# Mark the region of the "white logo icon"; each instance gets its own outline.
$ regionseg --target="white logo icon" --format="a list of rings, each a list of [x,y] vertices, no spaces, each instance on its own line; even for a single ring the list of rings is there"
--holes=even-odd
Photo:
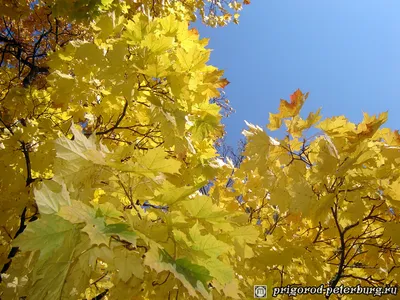
[[[265,285],[255,285],[254,288],[254,298],[267,298],[267,286]]]

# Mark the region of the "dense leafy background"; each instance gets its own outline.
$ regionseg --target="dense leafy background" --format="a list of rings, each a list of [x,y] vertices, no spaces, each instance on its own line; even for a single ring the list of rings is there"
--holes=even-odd
[[[0,130],[1,252],[1,297],[5,299],[186,299],[194,298],[237,299],[252,298],[254,284],[268,284],[269,288],[291,284],[336,286],[341,285],[396,285],[398,281],[399,243],[398,235],[400,134],[382,127],[388,117],[386,112],[373,117],[365,114],[362,123],[352,124],[344,116],[322,119],[318,110],[301,119],[300,112],[309,94],[295,90],[288,100],[281,100],[276,111],[270,113],[267,127],[270,131],[285,130],[285,138],[270,137],[263,128],[249,123],[243,133],[246,139],[244,152],[232,159],[219,153],[224,151],[222,117],[231,111],[221,91],[229,82],[217,68],[208,64],[210,53],[206,39],[201,39],[196,29],[188,29],[197,12],[204,10],[203,20],[211,26],[222,26],[230,19],[237,23],[237,13],[246,2],[160,1],[59,1],[40,2],[0,2],[5,15],[0,36],[2,59],[0,67]],[[303,138],[303,132],[311,128],[317,132],[313,137]],[[339,299],[356,299],[354,295]]]

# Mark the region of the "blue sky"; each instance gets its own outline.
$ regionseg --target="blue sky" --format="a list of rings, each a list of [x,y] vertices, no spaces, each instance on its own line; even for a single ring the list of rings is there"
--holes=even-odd
[[[301,114],[303,116],[322,107],[323,118],[343,114],[354,123],[362,121],[362,111],[374,114],[389,110],[389,121],[383,126],[398,130],[400,126],[400,20],[398,14],[400,10],[400,0],[375,1],[363,0],[343,1],[323,1],[253,0],[251,5],[246,5],[241,13],[239,25],[231,24],[223,28],[210,28],[197,24],[201,37],[210,38],[209,48],[213,49],[210,63],[225,71],[225,75],[231,83],[226,89],[226,94],[236,112],[225,120],[228,144],[235,146],[241,136],[241,132],[245,127],[244,120],[259,125],[264,128],[268,121],[269,112],[277,113],[280,98],[288,100],[290,95],[298,88],[310,94]]]

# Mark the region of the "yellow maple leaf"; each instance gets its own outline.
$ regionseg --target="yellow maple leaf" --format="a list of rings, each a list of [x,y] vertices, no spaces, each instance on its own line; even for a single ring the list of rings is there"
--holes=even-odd
[[[297,115],[300,111],[304,103],[308,96],[308,93],[304,94],[302,93],[300,89],[297,89],[290,97],[290,104],[287,100],[281,99],[279,109],[279,117],[284,118],[293,117]]]
[[[358,139],[359,138],[367,138],[372,137],[382,124],[384,124],[387,120],[388,114],[389,113],[385,112],[379,115],[377,119],[376,116],[369,116],[368,113],[364,113],[364,117],[363,121],[359,124],[358,125],[356,130]]]
[[[267,126],[268,129],[272,131],[276,130],[280,128],[282,124],[282,120],[279,114],[275,114],[269,113],[269,124]]]

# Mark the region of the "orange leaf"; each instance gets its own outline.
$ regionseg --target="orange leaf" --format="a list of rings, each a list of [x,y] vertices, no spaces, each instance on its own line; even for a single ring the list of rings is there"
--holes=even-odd
[[[308,93],[304,94],[298,88],[290,97],[290,103],[285,100],[281,99],[279,110],[280,111],[279,116],[282,118],[286,118],[296,116],[300,111],[304,103],[308,96]]]
[[[197,29],[195,28],[193,28],[189,30],[190,33],[195,35],[199,35],[199,33]]]
[[[251,3],[250,0],[244,0],[243,3],[245,5],[249,5]]]
[[[230,82],[225,78],[220,79],[217,83],[217,88],[225,88]]]
[[[366,113],[364,113],[364,117],[362,122],[361,123],[357,125],[357,134],[358,138],[363,138],[361,137],[367,138],[372,137],[382,124],[384,124],[387,120],[388,113],[386,111],[385,113],[381,113],[376,119],[376,116],[370,116]]]

